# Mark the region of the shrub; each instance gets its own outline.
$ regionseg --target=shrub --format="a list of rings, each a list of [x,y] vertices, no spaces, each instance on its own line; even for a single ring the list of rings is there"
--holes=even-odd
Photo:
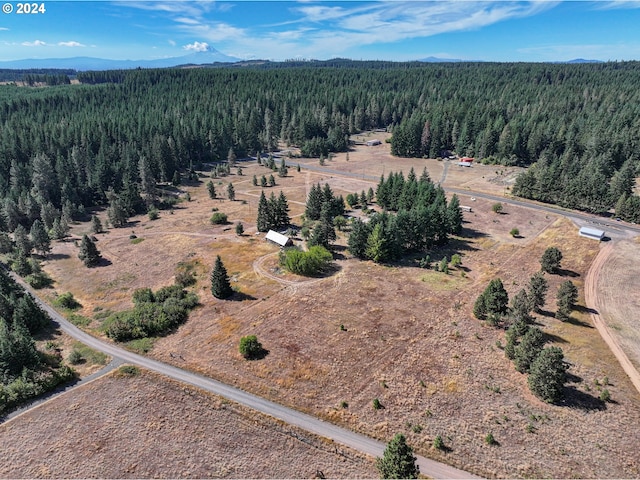
[[[333,258],[331,253],[327,249],[320,245],[316,245],[309,248],[307,252],[302,251],[296,248],[289,248],[284,250],[281,255],[280,261],[281,265],[291,272],[299,275],[310,276],[318,275],[327,269]]]
[[[159,217],[159,211],[155,208],[151,208],[148,212],[148,216],[149,220],[153,221],[158,219]]]
[[[611,401],[611,397],[610,393],[608,389],[603,389],[599,397],[602,402],[609,402]]]
[[[133,377],[139,375],[140,371],[139,368],[133,365],[123,365],[118,369],[118,373],[122,376],[127,377]]]
[[[340,408],[344,409],[348,408],[348,403],[345,401],[341,401],[340,406]]]
[[[68,358],[68,362],[72,365],[76,365],[82,362],[84,359],[82,355],[78,350],[74,349],[70,354]]]
[[[383,409],[384,407],[381,403],[378,398],[374,398],[372,404],[373,402],[373,408],[376,410]]]
[[[442,437],[440,436],[442,435],[437,435],[434,439],[432,445],[434,449],[440,450],[444,450],[445,448],[444,442]]]
[[[266,351],[258,340],[256,335],[248,335],[250,336],[245,336],[240,339],[239,348],[240,353],[245,359],[252,360],[262,358],[266,353]]]
[[[71,292],[67,292],[58,296],[54,301],[54,305],[58,307],[70,310],[74,310],[82,307],[82,305],[76,300]]]
[[[221,212],[217,212],[212,215],[210,220],[212,224],[227,224],[228,222],[228,218],[226,214]]]
[[[515,237],[519,237],[520,233],[518,228],[512,228],[510,232],[510,235],[515,238]]]
[[[486,444],[491,445],[496,445],[497,443],[497,442],[491,432],[489,432],[485,437],[484,439]]]

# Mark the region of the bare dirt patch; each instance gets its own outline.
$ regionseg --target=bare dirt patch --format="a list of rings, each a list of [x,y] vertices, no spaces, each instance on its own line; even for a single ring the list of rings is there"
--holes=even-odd
[[[254,234],[259,189],[250,184],[251,176],[271,173],[264,167],[247,163],[244,179],[233,176],[217,180],[216,188],[222,195],[229,180],[236,186],[237,202],[209,200],[204,183],[186,188],[194,201],[152,223],[141,217],[133,228],[142,243],[131,245],[128,230],[114,230],[99,236],[98,246],[112,264],[90,270],[81,267],[72,243],[55,244],[56,257],[46,265],[59,291],[72,291],[85,307],[84,314],[92,316],[96,307],[118,310],[129,306],[132,288],[170,285],[177,263],[196,259],[203,265],[196,288],[203,303],[175,333],[157,341],[150,356],[194,370],[384,440],[402,431],[419,452],[481,475],[511,477],[634,477],[640,475],[636,445],[640,444],[640,398],[594,328],[584,307],[567,323],[555,321],[555,293],[561,282],[570,278],[582,290],[584,276],[599,248],[596,242],[579,237],[574,224],[550,215],[508,205],[503,216],[491,212],[491,202],[476,200],[471,214],[465,213],[464,233],[444,249],[430,252],[433,261],[459,252],[463,265],[446,274],[421,269],[409,261],[395,267],[354,260],[342,251],[334,274],[324,279],[307,281],[281,274],[272,260],[278,249]],[[546,406],[529,393],[525,376],[517,373],[496,342],[504,342],[503,333],[472,318],[472,302],[492,278],[499,277],[513,296],[539,268],[539,259],[546,247],[556,245],[564,254],[562,275],[549,276],[550,292],[544,315],[537,318],[552,342],[562,347],[572,365],[566,405]],[[287,188],[292,214],[301,213],[305,196],[312,183],[328,181],[338,193],[359,191],[376,184],[380,174],[414,167],[418,176],[426,165],[433,180],[444,173],[443,161],[391,158],[386,144],[374,147],[358,146],[348,157],[339,154],[322,172],[294,171],[270,191]],[[217,254],[221,255],[236,287],[246,295],[219,302],[209,294],[208,272]],[[244,361],[237,349],[241,335],[255,334],[270,353],[261,361]],[[246,236],[237,237],[230,226],[212,226],[207,221],[214,207],[245,223]],[[597,399],[605,375],[615,403],[604,404]],[[450,449],[446,454],[430,448],[435,435],[441,435]],[[483,438],[491,431],[500,446],[487,446]],[[372,399],[378,398],[385,409],[373,410]],[[517,226],[522,238],[512,238],[508,232]],[[257,264],[271,275],[262,275],[253,267]],[[76,234],[89,227],[85,224],[74,227]],[[298,160],[309,165],[317,160]]]
[[[3,453],[0,475],[5,478],[312,478],[319,469],[328,478],[373,478],[376,470],[371,459],[263,415],[150,373],[144,373],[138,377],[126,378],[111,374],[57,398],[0,427],[0,448]]]

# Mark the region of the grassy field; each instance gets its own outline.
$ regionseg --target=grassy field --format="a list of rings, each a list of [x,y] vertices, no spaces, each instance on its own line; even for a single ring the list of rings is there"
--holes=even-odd
[[[270,175],[268,168],[247,162],[243,174],[213,180],[221,195],[230,181],[235,185],[236,201],[208,199],[205,176],[199,184],[182,187],[193,199],[180,204],[173,214],[163,211],[158,220],[136,217],[130,227],[98,235],[98,247],[110,264],[93,269],[81,267],[74,242],[56,243],[44,269],[54,278],[57,293],[71,291],[84,307],[76,313],[93,319],[87,328],[97,331],[108,312],[131,307],[131,291],[141,287],[157,288],[171,283],[179,263],[193,263],[201,304],[175,333],[156,341],[149,356],[197,371],[383,440],[403,431],[418,452],[485,476],[510,477],[639,477],[640,398],[593,327],[583,303],[567,324],[554,319],[556,291],[561,282],[570,279],[581,289],[586,272],[599,247],[597,243],[579,236],[573,223],[552,215],[507,205],[501,215],[492,212],[492,202],[463,196],[460,203],[473,206],[465,216],[464,230],[446,248],[430,252],[433,261],[458,252],[463,264],[446,274],[422,269],[409,261],[391,267],[355,260],[345,250],[346,234],[339,235],[335,273],[326,278],[309,280],[282,273],[273,255],[279,250],[256,234],[255,220],[260,189],[251,184],[252,176]],[[539,268],[539,259],[546,246],[558,246],[564,254],[561,275],[547,275],[551,287],[547,303],[536,320],[552,343],[562,347],[572,367],[565,404],[555,406],[544,404],[529,393],[525,375],[518,374],[499,346],[504,343],[504,332],[481,323],[471,315],[474,300],[492,278],[500,277],[511,296],[517,292]],[[325,171],[295,170],[296,163],[318,165],[317,160],[292,158],[287,178],[276,177],[277,186],[264,192],[286,192],[294,221],[298,223],[306,194],[313,183],[329,183],[336,194],[346,194],[376,187],[367,177],[414,167],[419,176],[425,166],[434,180],[442,178],[444,161],[391,158],[387,144],[374,147],[361,146],[326,163]],[[445,185],[471,185],[481,191],[504,193],[514,175],[485,165],[461,170],[451,164]],[[229,301],[215,300],[210,294],[209,274],[216,255],[221,256],[240,295]],[[270,353],[261,361],[246,362],[238,352],[239,337],[254,333]],[[211,225],[208,220],[214,208],[227,214],[231,222],[243,221],[246,234],[237,237],[232,225]],[[598,398],[605,376],[614,402],[602,403]],[[442,435],[449,450],[445,453],[430,448],[435,435]],[[88,231],[88,223],[73,226],[75,236]],[[499,443],[489,446],[483,439],[491,432]],[[385,409],[373,410],[372,399],[378,398]],[[147,466],[145,472],[161,472],[163,465]],[[133,245],[129,238],[132,233],[145,240]],[[508,234],[513,227],[521,232],[517,239]],[[140,470],[131,476],[147,476]]]

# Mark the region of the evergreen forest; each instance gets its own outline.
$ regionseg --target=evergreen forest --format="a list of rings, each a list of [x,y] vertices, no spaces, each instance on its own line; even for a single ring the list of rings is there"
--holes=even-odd
[[[618,216],[640,222],[640,200],[633,192],[640,156],[640,62],[589,64],[513,64],[479,63],[439,64],[335,61],[320,66],[283,64],[237,68],[140,70],[77,73],[79,83],[39,87],[0,85],[0,197],[2,201],[2,230],[13,231],[20,225],[28,230],[37,218],[49,229],[83,215],[85,207],[109,204],[113,226],[123,226],[127,216],[157,207],[154,182],[173,180],[176,173],[211,163],[275,150],[280,142],[301,147],[302,155],[319,157],[348,149],[348,135],[367,129],[382,128],[392,131],[391,152],[398,156],[436,157],[451,153],[473,156],[485,162],[532,167],[517,179],[513,194],[597,213],[615,208]]]

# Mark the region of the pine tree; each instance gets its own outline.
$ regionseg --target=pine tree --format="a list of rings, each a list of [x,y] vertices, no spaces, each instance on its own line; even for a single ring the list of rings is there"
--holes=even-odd
[[[540,271],[535,273],[533,277],[531,277],[528,287],[528,297],[531,303],[531,310],[536,312],[546,303],[546,296],[548,289],[548,283],[542,271]]]
[[[269,229],[269,220],[268,203],[263,190],[261,194],[258,205],[257,222],[257,230],[260,232],[267,232]]]
[[[276,211],[275,218],[275,222],[278,229],[287,227],[290,223],[289,210],[288,202],[286,196],[281,190],[279,196],[275,204]]]
[[[271,174],[268,178],[268,186],[270,187],[274,187],[276,184],[274,176]]]
[[[238,236],[242,236],[244,232],[244,228],[242,223],[240,222],[238,222],[235,227],[235,231]]]
[[[567,378],[566,372],[568,367],[564,360],[563,351],[558,347],[548,347],[543,349],[530,366],[528,381],[529,387],[534,394],[546,402],[550,403],[554,403],[562,399],[564,386]]]
[[[376,459],[376,467],[382,479],[414,479],[418,478],[419,473],[419,467],[416,463],[417,458],[413,455],[413,450],[406,442],[405,436],[401,434],[396,434],[392,440],[387,445],[382,457]]]
[[[312,185],[307,199],[305,211],[305,215],[307,219],[312,220],[319,220],[321,212],[323,203],[323,196],[320,185],[317,185]]]
[[[237,159],[236,155],[232,147],[230,147],[228,152],[227,157],[228,166],[230,167],[234,167]]]
[[[563,321],[569,320],[571,312],[573,309],[578,298],[578,289],[569,279],[560,285],[557,295],[557,305],[558,309],[557,313],[557,317]]]
[[[101,222],[99,218],[95,215],[93,215],[91,221],[91,232],[95,234],[97,234],[102,233],[103,229],[102,223]]]
[[[30,235],[32,243],[36,251],[39,251],[43,256],[47,254],[51,249],[50,240],[49,236],[43,223],[37,218],[33,223],[30,231]]]
[[[550,247],[545,250],[540,260],[542,271],[553,274],[557,272],[561,267],[562,253],[558,248],[554,247]]]
[[[235,190],[232,183],[229,183],[227,189],[228,197],[230,201],[235,201]]]
[[[17,250],[24,252],[25,255],[29,255],[33,248],[33,244],[30,239],[24,226],[19,224],[14,231],[14,241]]]
[[[82,239],[79,252],[77,257],[88,267],[92,267],[96,266],[100,262],[101,256],[94,242],[85,234]]]
[[[521,373],[527,373],[529,370],[532,363],[539,354],[545,343],[545,338],[543,332],[537,327],[530,326],[522,337],[519,344],[514,349],[514,363],[517,371]]]
[[[228,275],[220,256],[218,255],[215,262],[214,268],[211,275],[211,291],[213,296],[219,299],[225,299],[230,297],[233,293]]]
[[[211,180],[207,184],[207,188],[210,199],[215,199],[216,197],[216,192],[214,184]]]
[[[52,231],[52,235],[53,239],[60,240],[66,237],[68,233],[69,229],[68,224],[61,218],[56,218],[53,223]]]

